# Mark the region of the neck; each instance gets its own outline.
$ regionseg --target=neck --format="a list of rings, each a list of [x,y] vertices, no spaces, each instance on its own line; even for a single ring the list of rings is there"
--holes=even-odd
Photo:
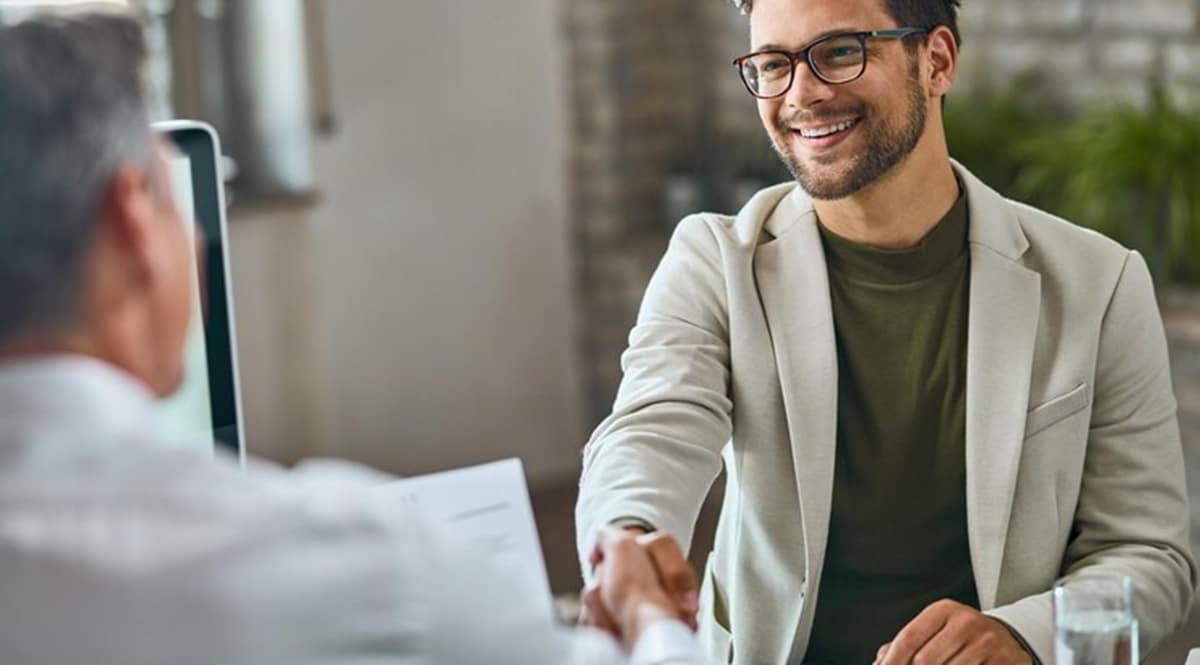
[[[101,361],[134,377],[151,389],[151,384],[145,371],[139,371],[137,354],[123,353],[121,345],[110,343],[111,340],[85,327],[76,330],[54,334],[43,333],[10,340],[0,340],[0,363],[16,361],[31,360],[53,356],[81,356]]]
[[[884,249],[903,249],[916,246],[950,210],[958,199],[960,190],[945,148],[939,150],[925,151],[915,150],[890,172],[871,185],[849,197],[836,200],[814,201],[814,207],[822,224],[837,235],[852,241]]]
[[[105,360],[86,336],[78,335],[60,335],[45,337],[35,340],[29,339],[0,342],[0,361],[8,361],[58,355],[83,355]]]

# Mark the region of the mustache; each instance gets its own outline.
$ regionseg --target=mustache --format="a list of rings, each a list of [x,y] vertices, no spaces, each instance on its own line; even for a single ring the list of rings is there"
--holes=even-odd
[[[785,128],[803,124],[842,119],[849,115],[864,117],[869,109],[865,103],[855,103],[836,108],[823,108],[818,110],[804,109],[789,113],[780,113],[776,118],[777,127]]]

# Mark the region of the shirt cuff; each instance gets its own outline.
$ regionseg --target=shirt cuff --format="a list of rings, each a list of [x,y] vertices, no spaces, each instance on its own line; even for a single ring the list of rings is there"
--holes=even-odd
[[[685,624],[679,621],[670,619],[657,621],[644,630],[633,650],[629,661],[629,665],[700,665],[706,662],[695,637]]]
[[[648,533],[656,531],[655,527],[648,522],[640,518],[630,516],[626,517],[621,517],[610,521],[609,525],[624,529],[636,527],[642,529]]]

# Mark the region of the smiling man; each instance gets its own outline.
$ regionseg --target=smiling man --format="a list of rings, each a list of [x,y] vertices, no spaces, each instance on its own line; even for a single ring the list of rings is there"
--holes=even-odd
[[[954,83],[958,58],[957,0],[759,0],[739,3],[750,18],[751,52],[734,63],[793,182],[762,190],[735,217],[701,214],[683,220],[648,288],[623,361],[624,378],[611,416],[598,427],[586,449],[577,516],[582,545],[599,524],[666,531],[688,545],[701,503],[724,462],[728,482],[714,550],[705,571],[700,624],[706,647],[722,662],[838,665],[1053,662],[1051,587],[1057,578],[1093,574],[1129,575],[1136,588],[1143,653],[1173,629],[1189,608],[1198,573],[1187,543],[1187,499],[1165,340],[1149,274],[1141,256],[1097,234],[1002,197],[948,157],[941,102]]]

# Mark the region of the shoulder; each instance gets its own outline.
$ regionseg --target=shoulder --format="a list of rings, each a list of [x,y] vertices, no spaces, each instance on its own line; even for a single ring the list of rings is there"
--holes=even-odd
[[[968,195],[970,211],[971,243],[1020,263],[1046,277],[1060,277],[1064,279],[1090,279],[1120,271],[1130,255],[1130,250],[1102,234],[1027,204],[1005,197],[985,183],[960,164],[954,163],[955,169]]]
[[[1090,307],[1105,308],[1133,257],[1138,265],[1145,266],[1138,254],[1105,235],[1026,204],[1010,200],[1006,200],[1030,246],[1021,260],[1024,266],[1041,274],[1044,293],[1078,302],[1088,302]]]
[[[1015,215],[1030,241],[1031,250],[1060,258],[1072,256],[1088,262],[1099,261],[1105,264],[1123,265],[1131,250],[1105,235],[1019,201],[1006,199],[1007,204]]]
[[[715,254],[733,252],[753,252],[758,246],[785,232],[812,210],[811,202],[794,181],[771,186],[758,191],[735,215],[706,212],[687,216],[677,226],[671,240],[672,249],[701,254]]]
[[[379,487],[391,477],[350,463],[321,462],[305,464],[293,472],[266,461],[251,459],[242,468],[234,456],[171,448],[141,435],[123,441],[86,448],[67,441],[61,446],[45,446],[17,475],[7,476],[4,494],[12,500],[11,506],[29,506],[41,511],[42,504],[103,513],[115,521],[134,521],[165,544],[175,538],[189,543],[188,534],[203,533],[207,536],[197,544],[207,551],[266,547],[274,540],[327,545],[364,545],[373,540],[373,547],[391,547],[406,521],[404,505],[388,506],[388,494]],[[188,557],[187,548],[164,548],[164,555]],[[124,532],[112,530],[101,537],[118,541]]]

